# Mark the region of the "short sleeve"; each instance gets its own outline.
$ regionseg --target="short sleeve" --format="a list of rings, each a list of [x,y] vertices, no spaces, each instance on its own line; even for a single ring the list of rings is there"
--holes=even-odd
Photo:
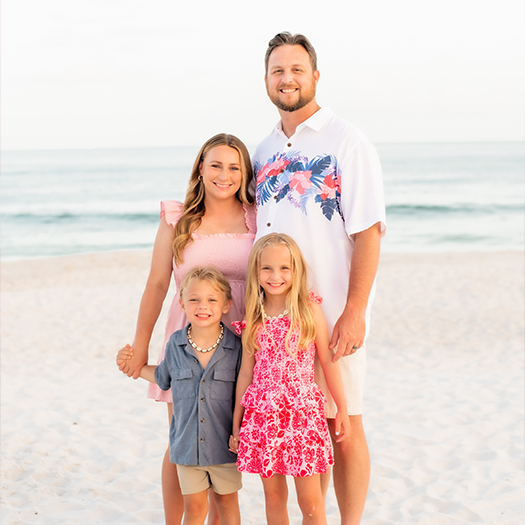
[[[385,207],[383,192],[381,165],[375,149],[369,140],[362,136],[344,159],[341,168],[341,206],[345,223],[345,228],[348,236],[365,230],[377,223],[381,222],[381,233],[384,234],[386,228]]]
[[[321,296],[317,295],[316,295],[314,291],[310,291],[309,294],[309,298],[310,302],[315,302],[318,304],[322,304],[323,300]]]
[[[161,201],[161,205],[160,218],[164,217],[166,221],[169,225],[175,226],[182,214],[183,204],[179,201]]]
[[[155,380],[160,389],[165,391],[169,389],[171,385],[171,380],[170,375],[168,369],[166,360],[165,359],[159,363],[155,370]]]
[[[235,328],[236,333],[240,336],[242,335],[242,330],[245,329],[247,324],[245,320],[241,320],[243,321],[235,321],[231,323],[231,326]]]
[[[245,223],[250,233],[256,234],[257,229],[256,218],[256,205],[249,205],[243,204]]]

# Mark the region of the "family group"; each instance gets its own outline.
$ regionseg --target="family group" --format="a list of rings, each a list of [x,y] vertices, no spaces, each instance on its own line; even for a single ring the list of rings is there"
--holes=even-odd
[[[120,370],[130,377],[149,380],[148,397],[168,404],[169,444],[162,466],[162,487],[166,524],[235,524],[242,523],[238,501],[242,471],[261,475],[267,520],[269,525],[289,524],[287,475],[293,477],[304,524],[326,524],[325,501],[331,474],[343,525],[360,524],[368,488],[371,464],[361,418],[370,309],[374,293],[380,243],[386,226],[380,162],[372,144],[359,130],[316,103],[316,87],[320,77],[315,50],[306,36],[284,32],[270,40],[265,57],[265,89],[282,118],[268,137],[261,142],[251,160],[246,146],[234,135],[218,134],[203,144],[193,166],[184,202],[162,201],[160,222],[154,245],[150,273],[141,299],[134,340],[119,351],[116,360]],[[168,314],[164,345],[157,366],[147,365],[150,340],[173,276],[177,290]]]

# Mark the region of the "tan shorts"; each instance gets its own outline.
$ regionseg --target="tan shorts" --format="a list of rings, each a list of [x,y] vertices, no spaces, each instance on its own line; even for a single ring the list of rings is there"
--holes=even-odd
[[[182,494],[185,495],[195,494],[206,490],[210,488],[216,493],[220,495],[230,494],[236,492],[242,488],[242,476],[235,463],[224,464],[201,467],[197,466],[176,465]]]
[[[338,362],[340,366],[341,373],[345,394],[348,412],[349,415],[362,415],[364,383],[366,372],[366,349],[364,346],[349,356],[341,358]],[[335,418],[337,412],[337,408],[331,396],[323,374],[322,367],[316,357],[315,368],[315,379],[321,389],[327,400],[325,407],[325,416],[328,418]]]

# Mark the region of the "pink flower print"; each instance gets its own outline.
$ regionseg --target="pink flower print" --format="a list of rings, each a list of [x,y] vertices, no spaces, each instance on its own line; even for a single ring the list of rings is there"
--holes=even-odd
[[[290,178],[289,183],[290,188],[294,188],[299,194],[303,195],[307,189],[311,188],[312,184],[310,179],[312,175],[312,171],[295,171]]]
[[[241,336],[242,334],[242,330],[244,330],[245,329],[247,324],[245,320],[241,320],[243,321],[233,321],[231,324],[232,327],[234,327],[237,334],[237,335]]]
[[[335,199],[337,194],[340,193],[340,177],[339,175],[334,179],[331,174],[330,174],[325,177],[321,186],[321,195],[320,195],[323,200],[330,199]]]
[[[264,182],[266,178],[275,176],[283,172],[290,161],[284,158],[280,158],[271,163],[267,163],[259,172],[257,178],[257,184]]]

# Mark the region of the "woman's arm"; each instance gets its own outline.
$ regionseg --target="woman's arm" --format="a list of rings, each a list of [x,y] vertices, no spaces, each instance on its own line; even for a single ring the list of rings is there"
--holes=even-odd
[[[315,342],[320,363],[322,367],[328,387],[336,405],[338,410],[335,423],[335,428],[338,442],[348,437],[350,426],[346,401],[342,379],[338,362],[333,362],[333,352],[329,348],[329,333],[325,318],[320,306],[315,303],[313,304],[315,315],[317,333]]]
[[[233,417],[232,432],[229,443],[230,450],[235,453],[238,451],[239,435],[241,425],[244,412],[244,408],[240,402],[246,390],[252,382],[253,376],[253,371],[255,363],[255,359],[253,355],[251,355],[243,348],[241,367],[238,375],[236,387],[236,399]]]
[[[142,367],[147,364],[149,344],[153,330],[162,308],[163,303],[169,288],[171,278],[173,253],[172,248],[174,237],[174,228],[161,218],[154,246],[150,271],[140,304],[135,335],[132,345],[132,357],[119,369],[129,377],[138,378]]]

